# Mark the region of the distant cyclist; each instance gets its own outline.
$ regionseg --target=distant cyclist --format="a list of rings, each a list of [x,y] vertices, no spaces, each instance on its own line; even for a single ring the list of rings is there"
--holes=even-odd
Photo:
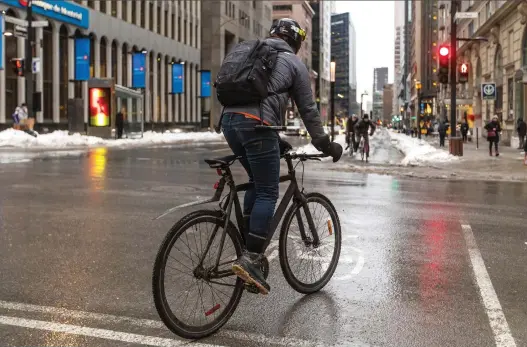
[[[258,41],[245,41],[236,45],[225,58],[216,79],[215,85],[218,99],[224,107],[221,118],[221,128],[226,139],[234,154],[243,157],[240,161],[254,186],[245,193],[243,213],[248,234],[246,238],[246,249],[240,258],[232,266],[233,272],[247,283],[255,285],[263,295],[271,290],[265,279],[261,268],[264,255],[262,253],[279,194],[280,154],[281,141],[279,136],[275,131],[262,129],[254,126],[278,126],[286,110],[289,98],[293,98],[315,148],[332,157],[334,162],[339,161],[343,150],[339,144],[330,141],[322,126],[320,115],[312,95],[310,74],[303,62],[296,56],[306,36],[305,32],[296,21],[286,18],[277,20],[272,25],[269,38]]]
[[[369,156],[369,136],[372,136],[376,128],[373,122],[371,122],[368,115],[364,113],[362,120],[358,122],[355,126],[355,131],[356,141],[358,145],[360,142],[360,138],[363,137],[364,139],[364,144],[366,151],[366,158],[370,157]]]
[[[350,146],[352,146],[352,151],[356,151],[357,150],[358,144],[355,140],[355,134],[354,136],[355,130],[355,126],[358,122],[359,120],[357,115],[353,114],[348,121],[346,125],[346,142],[348,146],[346,149]]]

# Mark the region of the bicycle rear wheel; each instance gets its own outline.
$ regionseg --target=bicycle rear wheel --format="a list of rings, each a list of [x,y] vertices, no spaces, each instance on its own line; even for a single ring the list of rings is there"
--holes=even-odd
[[[279,246],[280,264],[285,278],[291,287],[300,293],[307,294],[319,291],[329,282],[337,267],[341,249],[341,228],[337,212],[329,199],[320,193],[308,193],[306,195],[307,202],[320,243],[317,247],[312,244],[312,236],[303,207],[295,204],[286,212],[280,233]],[[306,270],[321,269],[321,276],[305,275]],[[301,229],[302,225],[305,231],[306,239],[302,239]],[[299,260],[299,264],[295,266],[295,260]],[[313,263],[308,264],[309,260]]]
[[[226,230],[224,248],[220,250],[220,243],[223,233],[224,220],[219,212],[203,210],[192,213],[183,218],[172,227],[162,243],[156,258],[153,273],[153,293],[155,306],[160,317],[166,326],[174,333],[184,338],[191,339],[203,338],[212,334],[222,327],[233,314],[243,293],[244,286],[243,282],[235,276],[230,269],[231,264],[242,254],[242,241],[241,236],[234,225],[230,221]],[[214,265],[216,264],[217,254],[221,251],[221,256],[218,270],[224,272],[227,276],[220,278],[215,278]],[[199,261],[203,256],[209,242],[211,247],[204,257],[202,266],[199,266]],[[182,301],[184,306],[188,303],[187,312],[180,305]],[[190,249],[195,245],[195,250]],[[196,299],[190,297],[196,295]]]

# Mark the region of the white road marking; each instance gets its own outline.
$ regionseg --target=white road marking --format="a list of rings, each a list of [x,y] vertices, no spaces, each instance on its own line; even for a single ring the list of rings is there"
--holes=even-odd
[[[462,228],[476,280],[488,317],[495,339],[496,347],[516,347],[516,345],[496,293],[476,242],[471,226],[467,224],[461,224]]]
[[[133,343],[150,346],[169,347],[175,347],[184,345],[186,341],[179,341],[172,339],[147,336],[143,335],[119,332],[105,329],[98,329],[68,324],[64,324],[37,320],[27,319],[5,316],[0,316],[0,324],[35,329],[85,336],[123,342]],[[212,346],[198,343],[195,346],[201,347]]]
[[[3,301],[0,300],[0,308],[17,311],[53,314],[72,319],[90,320],[114,324],[133,325],[138,327],[162,329],[167,329],[161,321],[120,316],[59,308],[48,306],[44,306],[13,302]],[[124,338],[136,338],[135,334],[115,332],[115,334],[110,330],[85,328],[86,330],[77,329],[84,327],[54,323],[50,323],[43,321],[23,319],[3,316],[0,315],[0,324],[32,328],[43,330],[51,330],[44,327],[58,327],[53,331],[110,339],[104,336],[121,336]],[[269,345],[311,347],[324,347],[325,345],[320,343],[289,337],[271,337],[260,334],[226,329],[222,329],[213,336],[221,337],[243,341],[248,341],[257,342],[261,345]],[[165,340],[170,341],[171,345],[154,344],[151,346],[180,346],[186,344],[181,341],[166,339]],[[191,343],[190,346],[203,347],[217,347],[217,345],[208,345]],[[85,334],[80,334],[79,332],[98,334],[97,336]],[[148,336],[138,335],[139,337],[152,338]],[[161,340],[149,340],[147,339],[143,341],[163,341]],[[361,344],[352,345],[353,346],[366,346]],[[120,341],[129,342],[128,340],[118,340]],[[68,331],[60,330],[61,329],[69,329]],[[70,332],[72,328],[75,332]]]

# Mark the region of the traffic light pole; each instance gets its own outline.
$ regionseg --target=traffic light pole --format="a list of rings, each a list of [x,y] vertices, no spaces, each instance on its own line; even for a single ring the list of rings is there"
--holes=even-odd
[[[33,52],[32,45],[34,40],[33,36],[32,23],[32,0],[28,0],[27,7],[27,14],[26,19],[28,23],[27,30],[27,38],[25,44],[25,55],[26,63],[25,70],[26,92],[26,103],[28,111],[28,118],[35,118],[33,110],[33,73],[32,69],[33,61]]]
[[[451,0],[451,11],[450,15],[451,23],[451,38],[450,42],[451,46],[450,55],[450,87],[451,91],[450,114],[450,122],[451,138],[456,137],[456,113],[457,109],[456,100],[456,89],[457,83],[456,79],[457,59],[457,40],[456,36],[457,32],[457,27],[455,17],[457,9],[458,1],[456,0]]]

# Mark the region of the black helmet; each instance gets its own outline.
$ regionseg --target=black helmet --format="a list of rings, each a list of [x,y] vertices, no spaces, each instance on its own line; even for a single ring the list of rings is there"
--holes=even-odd
[[[306,37],[306,33],[295,20],[288,18],[283,18],[274,21],[271,27],[269,32],[271,36],[278,36],[282,38],[289,44],[296,54],[299,50],[303,41],[304,41]]]

